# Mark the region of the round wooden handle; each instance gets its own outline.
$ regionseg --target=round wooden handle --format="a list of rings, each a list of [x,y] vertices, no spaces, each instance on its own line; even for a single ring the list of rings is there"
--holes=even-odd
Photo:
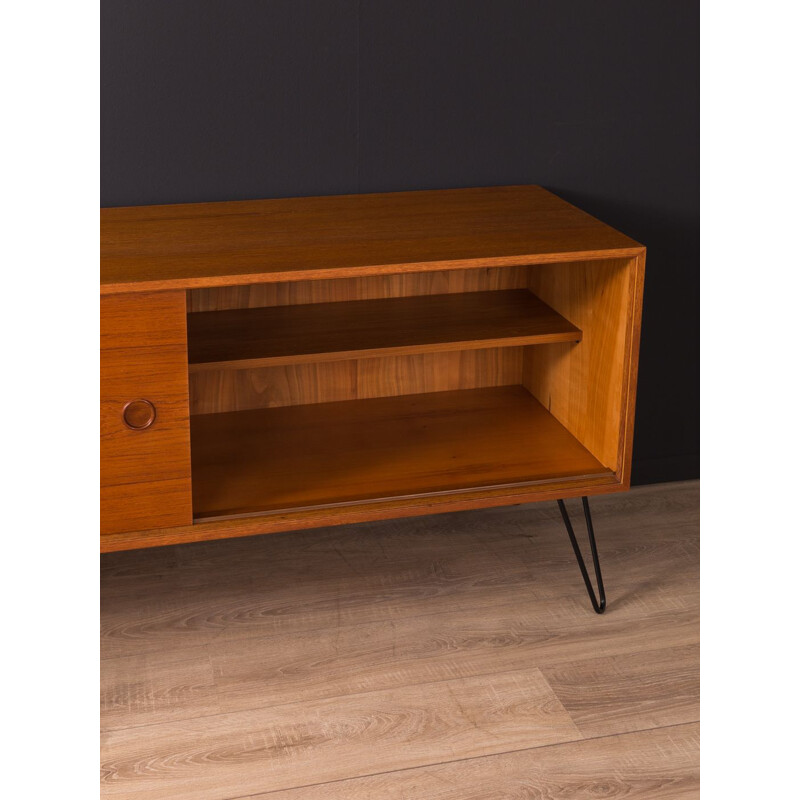
[[[128,402],[123,408],[122,415],[124,424],[129,428],[133,430],[143,430],[148,428],[154,423],[156,416],[156,409],[151,401],[144,399],[137,399]]]

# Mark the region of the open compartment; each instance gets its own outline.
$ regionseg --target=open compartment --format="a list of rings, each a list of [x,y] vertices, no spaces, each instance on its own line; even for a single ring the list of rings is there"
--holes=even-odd
[[[548,482],[607,478],[621,481],[628,352],[631,340],[632,259],[610,259],[518,267],[479,268],[189,290],[188,342],[190,382],[193,514],[198,521],[518,486],[546,486]]]

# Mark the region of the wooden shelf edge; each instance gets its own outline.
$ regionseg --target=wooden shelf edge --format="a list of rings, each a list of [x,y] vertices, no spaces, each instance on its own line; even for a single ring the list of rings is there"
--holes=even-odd
[[[189,363],[189,374],[223,369],[228,370],[240,370],[254,368],[352,360],[371,357],[414,355],[427,353],[491,349],[496,348],[558,343],[579,343],[582,339],[582,331],[532,336],[508,337],[490,340],[437,343],[363,350],[352,350],[303,354],[295,356],[282,356],[197,363]]]
[[[189,371],[193,373],[212,370],[278,366],[389,356],[396,356],[582,341],[582,331],[527,289],[518,288],[355,300],[196,312],[188,314]]]
[[[329,507],[307,511],[285,512],[275,514],[233,518],[217,521],[198,521],[188,526],[101,535],[101,552],[115,552],[147,547],[153,547],[284,532],[331,526],[461,511],[598,495],[625,491],[630,488],[629,482],[621,482],[615,474],[609,470],[608,474],[585,479],[553,481],[518,491],[481,489],[458,495],[427,496],[413,501],[396,500],[347,506]]]
[[[237,519],[246,519],[264,516],[292,515],[329,509],[340,509],[381,504],[394,501],[401,502],[423,501],[437,497],[452,497],[472,495],[477,491],[482,492],[521,490],[533,491],[537,486],[552,484],[553,480],[532,480],[501,485],[485,486],[478,489],[470,488],[427,492],[409,495],[355,500],[343,502],[329,503],[323,505],[252,512],[238,514],[198,516],[194,518],[194,524]],[[609,469],[605,468],[594,473],[561,479],[568,482],[575,481],[589,481],[599,477],[605,477],[615,474]]]

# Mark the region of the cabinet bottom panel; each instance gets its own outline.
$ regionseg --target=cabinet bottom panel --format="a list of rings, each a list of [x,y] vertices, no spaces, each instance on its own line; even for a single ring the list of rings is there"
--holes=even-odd
[[[523,387],[518,385],[194,416],[191,423],[194,518],[201,520],[455,492],[609,474],[608,470]]]

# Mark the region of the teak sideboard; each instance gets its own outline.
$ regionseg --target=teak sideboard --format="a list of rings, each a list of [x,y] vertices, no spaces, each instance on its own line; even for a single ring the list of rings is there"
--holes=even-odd
[[[645,248],[538,186],[502,187],[103,209],[101,215],[101,551],[110,551],[605,493],[629,489]]]

